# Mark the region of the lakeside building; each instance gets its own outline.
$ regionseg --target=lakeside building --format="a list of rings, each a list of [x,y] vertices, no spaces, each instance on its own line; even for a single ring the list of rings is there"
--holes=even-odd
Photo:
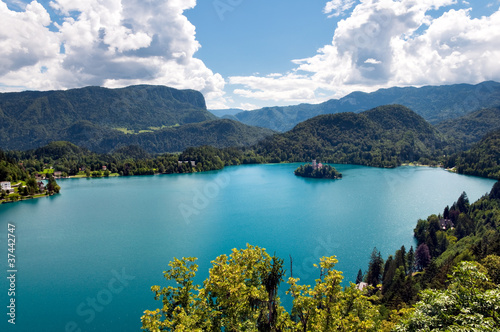
[[[12,190],[11,183],[8,181],[2,181],[4,182],[0,182],[0,184],[1,190],[10,191]]]

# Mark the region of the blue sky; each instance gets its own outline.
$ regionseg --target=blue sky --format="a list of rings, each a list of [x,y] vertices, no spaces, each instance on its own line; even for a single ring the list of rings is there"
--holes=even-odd
[[[369,91],[392,86],[414,86],[462,83],[478,83],[485,80],[500,80],[500,0],[331,0],[205,0],[65,0],[41,1],[0,0],[0,91],[64,89],[93,85],[115,88],[135,84],[158,84],[199,90],[204,94],[209,108],[233,108],[254,109],[266,106],[321,102],[331,98],[339,98],[353,91]]]

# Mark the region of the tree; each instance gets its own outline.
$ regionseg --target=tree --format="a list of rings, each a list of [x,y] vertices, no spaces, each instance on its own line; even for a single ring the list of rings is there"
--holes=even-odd
[[[238,332],[242,331],[255,332],[301,331],[305,332],[320,331],[376,331],[380,318],[378,307],[372,303],[375,299],[367,296],[365,291],[360,291],[354,283],[344,289],[341,285],[342,273],[333,269],[337,261],[334,256],[321,258],[320,263],[315,265],[319,270],[319,276],[314,287],[307,285],[299,285],[299,279],[289,278],[288,283],[290,287],[287,293],[291,295],[293,300],[292,316],[281,306],[278,289],[284,275],[283,262],[280,258],[268,255],[264,249],[248,245],[246,249],[233,249],[230,256],[221,255],[213,261],[208,277],[201,286],[193,284],[193,280],[198,269],[195,258],[174,259],[169,265],[170,269],[164,272],[164,276],[167,281],[176,283],[166,287],[154,286],[150,289],[155,293],[155,299],[161,301],[162,307],[155,310],[146,310],[142,318],[142,329],[148,331],[186,331]]]
[[[454,270],[450,280],[450,286],[445,290],[426,290],[420,293],[422,300],[416,304],[415,310],[406,316],[399,325],[395,327],[394,331],[402,332],[411,331],[498,331],[500,327],[500,314],[498,309],[500,305],[500,287],[491,285],[488,280],[486,269],[477,262],[461,262]]]
[[[358,289],[355,284],[352,284],[343,291],[341,285],[342,277],[341,273],[333,269],[338,260],[333,256],[331,257],[324,257],[320,259],[320,264],[314,266],[320,269],[320,278],[316,280],[316,284],[313,289],[310,285],[298,285],[298,279],[290,278],[288,282],[290,285],[290,289],[287,293],[293,294],[293,307],[292,315],[298,318],[293,321],[297,324],[290,331],[366,331],[376,330],[376,320],[379,315],[377,307],[372,304],[373,298],[368,297],[365,292]]]
[[[426,268],[429,264],[431,260],[431,256],[430,254],[429,247],[424,243],[419,246],[416,251],[415,256],[415,260],[416,270],[421,271]]]
[[[278,287],[284,274],[283,261],[276,257],[269,256],[264,249],[247,245],[247,249],[233,250],[231,256],[221,255],[215,260],[203,287],[193,284],[192,280],[198,268],[194,262],[196,258],[189,258],[180,260],[176,259],[168,265],[172,268],[164,273],[165,279],[177,281],[177,287],[167,287],[153,286],[152,290],[155,294],[156,301],[162,299],[163,308],[152,311],[147,310],[142,318],[143,329],[150,331],[162,330],[169,331],[230,331],[277,331],[278,326],[286,325],[289,320],[277,294]]]
[[[356,284],[360,284],[363,280],[363,274],[361,269],[359,269],[356,279]]]
[[[372,252],[369,264],[369,267],[367,275],[367,283],[372,286],[377,287],[377,285],[381,283],[382,279],[383,265],[384,261],[379,250],[378,252],[376,247],[375,247]]]
[[[57,183],[52,174],[49,174],[49,177],[47,187],[47,191],[49,194],[58,193],[59,193],[60,189],[60,187]]]
[[[446,206],[443,213],[443,218],[445,219],[449,219],[450,217],[450,213],[449,206]]]
[[[482,265],[487,269],[489,278],[491,279],[491,281],[497,284],[500,284],[500,257],[496,255],[489,255],[482,260]]]
[[[463,192],[457,201],[456,204],[457,209],[462,213],[467,213],[469,210],[470,205],[469,200],[466,193],[464,192]]]

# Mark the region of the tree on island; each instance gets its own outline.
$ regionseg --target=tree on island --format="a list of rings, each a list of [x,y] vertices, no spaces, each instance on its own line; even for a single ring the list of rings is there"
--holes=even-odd
[[[298,176],[310,178],[338,179],[342,179],[342,174],[333,167],[329,165],[323,165],[319,167],[308,164],[301,166],[295,170],[294,175]]]

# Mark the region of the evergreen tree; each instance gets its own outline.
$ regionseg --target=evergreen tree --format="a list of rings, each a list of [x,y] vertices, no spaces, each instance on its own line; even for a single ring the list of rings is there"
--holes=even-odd
[[[376,247],[375,247],[372,252],[369,264],[369,267],[367,275],[367,283],[372,286],[376,287],[377,285],[381,283],[382,279],[383,265],[384,261],[380,252],[381,251],[378,251]]]
[[[415,253],[413,250],[413,246],[411,246],[410,250],[406,256],[406,260],[408,265],[408,274],[411,275],[414,271],[415,273]]]
[[[363,274],[361,269],[359,269],[356,279],[356,284],[360,284],[363,280]]]

